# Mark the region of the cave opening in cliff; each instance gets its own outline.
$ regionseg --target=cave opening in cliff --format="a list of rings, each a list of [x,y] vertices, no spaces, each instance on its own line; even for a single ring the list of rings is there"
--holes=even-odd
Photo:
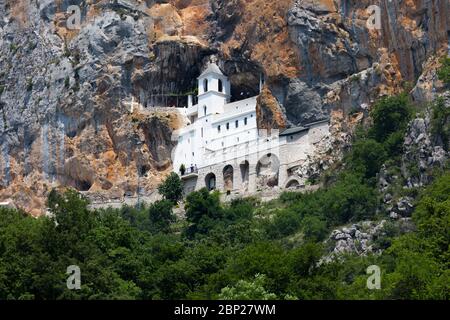
[[[74,186],[76,190],[83,192],[89,191],[90,190],[92,186],[92,182],[85,180],[75,180],[74,182]]]
[[[148,165],[142,165],[138,167],[138,173],[140,177],[146,176],[151,169],[152,168]]]

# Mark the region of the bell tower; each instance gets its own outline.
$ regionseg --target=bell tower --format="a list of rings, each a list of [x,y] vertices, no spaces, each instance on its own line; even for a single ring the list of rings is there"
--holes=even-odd
[[[199,96],[198,94],[199,117],[205,117],[214,114],[223,113],[223,106],[229,102],[231,94],[230,82],[215,63],[209,63],[205,71],[200,76],[198,79],[198,88]]]

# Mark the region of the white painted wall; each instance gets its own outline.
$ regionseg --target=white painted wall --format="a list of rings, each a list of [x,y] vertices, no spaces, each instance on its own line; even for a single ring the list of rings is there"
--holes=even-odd
[[[272,130],[271,136],[267,137],[258,132],[256,112],[257,96],[236,102],[228,103],[230,88],[230,83],[224,75],[209,73],[199,79],[199,103],[184,110],[185,116],[196,120],[192,123],[178,132],[178,144],[174,152],[174,171],[178,173],[182,163],[189,170],[192,165],[199,170],[198,179],[186,180],[186,185],[191,191],[196,183],[197,190],[205,186],[205,176],[209,173],[215,173],[217,180],[217,187],[221,187],[223,183],[222,170],[227,165],[233,165],[236,177],[239,169],[239,164],[246,160],[250,163],[249,190],[255,190],[255,169],[259,160],[269,153],[276,155],[280,161],[280,187],[288,182],[287,170],[292,167],[301,164],[315,151],[315,144],[322,140],[324,136],[329,135],[329,126],[327,122],[312,124],[309,129],[289,136],[279,136],[278,130]],[[218,79],[223,80],[224,93],[218,92]],[[208,92],[204,91],[203,82],[206,78],[208,82]]]

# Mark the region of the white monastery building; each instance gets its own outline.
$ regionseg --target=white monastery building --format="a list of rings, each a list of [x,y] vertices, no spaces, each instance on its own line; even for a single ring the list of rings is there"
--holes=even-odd
[[[174,171],[182,177],[186,194],[205,187],[211,190],[217,190],[225,192],[253,193],[259,190],[276,187],[283,188],[299,187],[305,183],[295,172],[315,150],[315,145],[330,133],[328,120],[311,124],[304,127],[291,128],[281,132],[272,129],[268,135],[267,131],[258,129],[256,112],[257,96],[243,100],[230,103],[231,93],[230,82],[215,63],[210,63],[198,79],[198,104],[193,105],[191,95],[188,100],[188,107],[181,110],[186,119],[187,126],[177,131],[174,138],[178,142],[173,153]]]

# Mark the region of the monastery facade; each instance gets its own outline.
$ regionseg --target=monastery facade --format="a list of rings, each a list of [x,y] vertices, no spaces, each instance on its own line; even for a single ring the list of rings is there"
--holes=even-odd
[[[252,193],[265,188],[290,188],[303,186],[305,182],[296,174],[297,170],[315,150],[316,144],[329,134],[329,120],[310,124],[304,127],[291,128],[283,131],[273,130],[269,133],[258,129],[256,111],[257,97],[250,98],[230,103],[231,93],[230,82],[216,64],[211,63],[198,79],[198,103],[194,105],[190,96],[188,102],[188,107],[182,110],[187,126],[176,132],[174,139],[178,142],[173,153],[174,171],[182,177],[186,194],[205,187],[211,190],[226,192]]]

